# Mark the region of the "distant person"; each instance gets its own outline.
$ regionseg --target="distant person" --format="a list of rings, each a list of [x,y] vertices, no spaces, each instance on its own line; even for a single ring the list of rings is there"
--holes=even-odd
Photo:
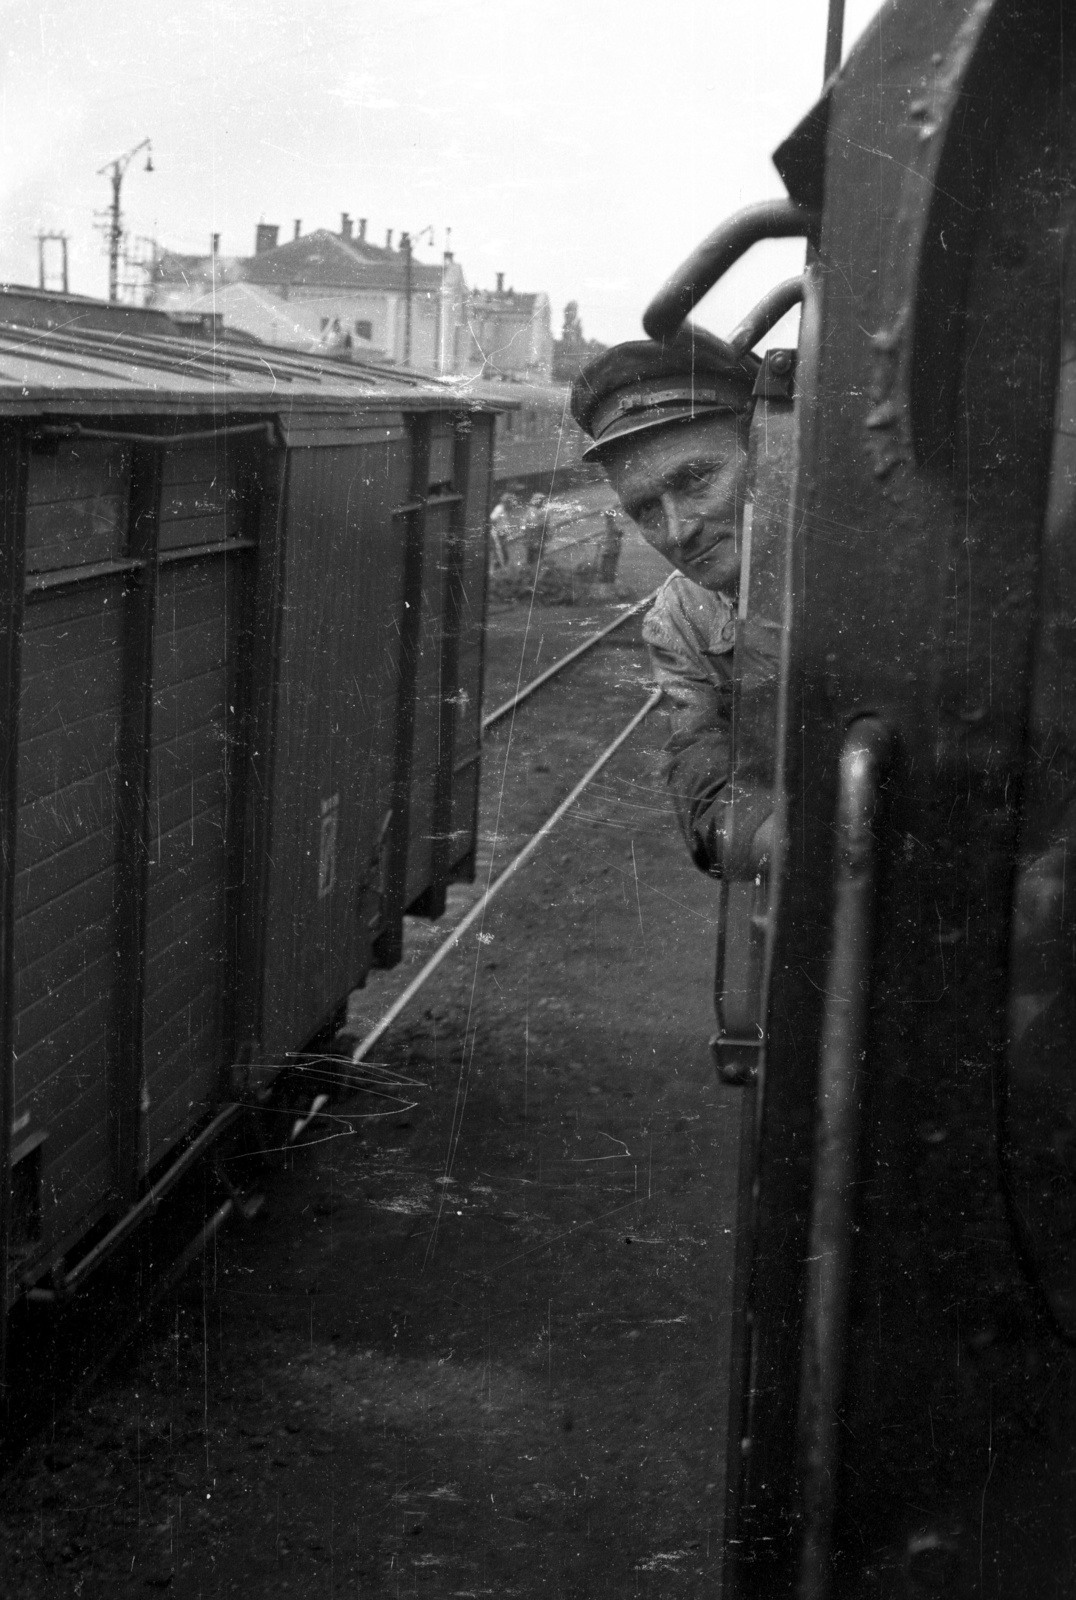
[[[497,562],[502,568],[509,566],[511,558],[509,546],[519,536],[522,513],[517,494],[510,489],[503,493],[490,514],[490,533]]]
[[[616,512],[608,510],[603,513],[603,531],[599,565],[599,583],[612,587],[615,583],[624,529],[620,518]]]
[[[733,644],[741,558],[740,528],[747,485],[747,443],[757,359],[751,355],[731,363],[702,345],[633,341],[610,348],[582,368],[572,386],[571,405],[575,419],[593,441],[583,456],[601,463],[624,508],[647,541],[678,569],[665,583],[642,625],[656,678],[671,705],[665,776],[679,824],[695,865],[714,876],[748,861],[757,831],[771,814],[769,787],[756,790],[737,782],[734,838],[728,813]]]
[[[523,522],[523,531],[525,559],[528,568],[536,568],[540,559],[548,514],[548,502],[545,494],[539,492],[532,494]]]

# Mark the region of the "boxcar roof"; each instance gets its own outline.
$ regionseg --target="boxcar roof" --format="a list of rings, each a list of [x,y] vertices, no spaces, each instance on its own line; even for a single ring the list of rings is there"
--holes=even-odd
[[[219,415],[246,411],[265,416],[302,411],[371,409],[498,409],[494,396],[479,396],[410,370],[299,352],[224,337],[210,338],[178,328],[173,335],[134,333],[112,329],[37,327],[3,320],[0,305],[0,415],[73,413],[150,414]]]
[[[568,407],[569,385],[561,383],[541,383],[511,379],[457,378],[449,381],[455,393],[466,401],[505,410],[538,409],[571,417]]]

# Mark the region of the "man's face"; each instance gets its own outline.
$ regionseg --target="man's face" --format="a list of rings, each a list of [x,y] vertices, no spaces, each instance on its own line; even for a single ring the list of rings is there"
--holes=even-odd
[[[741,557],[739,530],[746,481],[748,417],[723,412],[646,431],[610,444],[602,453],[602,463],[627,514],[635,521],[646,540],[682,572],[707,589],[732,591],[738,583]]]

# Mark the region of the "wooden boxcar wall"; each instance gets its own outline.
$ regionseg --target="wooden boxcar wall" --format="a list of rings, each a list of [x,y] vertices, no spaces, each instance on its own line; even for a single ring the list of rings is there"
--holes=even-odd
[[[20,687],[4,800],[14,803],[14,850],[5,849],[5,891],[12,903],[10,987],[13,1267],[30,1280],[107,1216],[121,1210],[219,1098],[237,1056],[262,1064],[261,1082],[337,1014],[369,966],[374,940],[397,939],[405,903],[436,913],[447,881],[473,867],[491,419],[369,412],[291,422],[285,451],[248,425],[187,441],[77,437],[16,425],[5,432],[4,507],[7,552],[24,550],[24,591],[7,597],[5,695]]]

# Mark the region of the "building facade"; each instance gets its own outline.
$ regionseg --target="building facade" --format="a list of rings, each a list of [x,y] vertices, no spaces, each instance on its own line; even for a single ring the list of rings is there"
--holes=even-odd
[[[439,375],[476,375],[548,382],[552,364],[552,337],[548,296],[504,289],[504,274],[498,274],[495,291],[467,290],[462,269],[448,250],[439,263],[420,262],[406,233],[394,243],[391,229],[382,246],[369,241],[365,218],[356,223],[343,212],[339,233],[322,228],[304,235],[298,221],[292,238],[280,244],[277,224],[257,224],[252,256],[225,256],[216,249],[204,257],[162,251],[154,263],[146,302],[155,308],[197,317],[222,316],[225,326],[274,344],[407,365]]]
[[[394,247],[391,231],[382,247],[367,240],[365,219],[355,228],[345,212],[339,234],[323,228],[303,235],[297,222],[294,238],[279,245],[276,225],[258,224],[253,256],[195,258],[164,252],[155,263],[148,297],[150,305],[174,312],[223,312],[225,324],[271,342],[307,349],[318,348],[411,366],[432,373],[458,373],[461,350],[467,349],[466,294],[462,271],[448,251],[439,265],[417,261],[406,233]]]

